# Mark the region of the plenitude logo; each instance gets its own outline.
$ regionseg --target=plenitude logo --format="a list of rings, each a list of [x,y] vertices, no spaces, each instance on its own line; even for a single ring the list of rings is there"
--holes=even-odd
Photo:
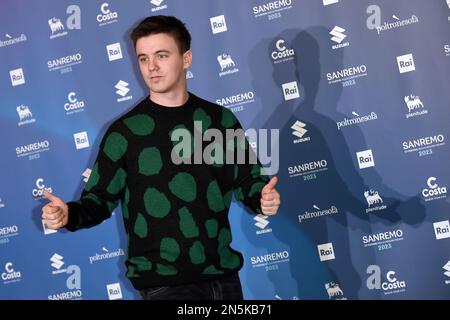
[[[81,29],[81,10],[79,6],[75,5],[69,5],[66,10],[66,12],[69,16],[66,19],[66,24],[63,24],[60,18],[54,17],[47,20],[48,24],[51,31],[50,40],[68,35],[66,28],[69,30]]]
[[[411,95],[404,96],[404,101],[409,113],[405,114],[407,119],[413,117],[428,114],[428,110],[424,107],[424,105],[421,100],[420,97],[413,94],[409,94]]]
[[[27,124],[31,124],[36,122],[36,119],[34,118],[29,106],[23,105],[24,104],[21,105],[16,107],[16,110],[18,114],[19,118],[18,126],[22,126]]]
[[[219,77],[239,72],[239,70],[237,67],[230,54],[224,53],[221,54],[217,56],[217,60],[219,64],[221,69],[219,75]]]

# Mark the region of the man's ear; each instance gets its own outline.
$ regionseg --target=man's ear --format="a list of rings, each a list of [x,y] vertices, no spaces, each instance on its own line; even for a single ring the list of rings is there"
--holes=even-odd
[[[192,64],[192,53],[190,49],[183,54],[183,65],[184,69],[188,69]]]

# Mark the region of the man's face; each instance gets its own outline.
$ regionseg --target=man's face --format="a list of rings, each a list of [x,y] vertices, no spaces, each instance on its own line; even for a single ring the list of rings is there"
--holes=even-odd
[[[161,33],[143,37],[137,40],[136,45],[136,51],[142,76],[152,93],[160,94],[171,93],[176,93],[180,90],[184,91],[186,87],[185,69],[189,68],[192,62],[192,55],[190,50],[181,55],[174,38],[167,34]]]

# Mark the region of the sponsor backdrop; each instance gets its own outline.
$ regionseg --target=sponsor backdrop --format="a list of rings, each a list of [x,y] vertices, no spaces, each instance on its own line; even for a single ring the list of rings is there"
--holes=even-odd
[[[244,253],[246,263],[240,274],[246,299],[450,299],[450,206],[447,189],[450,184],[449,122],[450,78],[450,1],[446,0],[358,0],[269,0],[237,1],[177,0],[89,1],[48,0],[37,1],[9,0],[0,2],[0,124],[1,128],[0,189],[0,299],[140,299],[125,277],[126,239],[119,208],[110,219],[94,228],[73,233],[47,230],[40,218],[42,206],[47,202],[42,196],[44,188],[67,200],[77,199],[87,180],[102,136],[111,121],[128,110],[147,94],[127,34],[142,17],[155,14],[175,15],[185,21],[193,36],[194,63],[187,76],[191,92],[231,109],[248,131],[248,138],[264,165],[281,178],[278,187],[284,201],[276,217],[254,216],[234,202],[230,214],[234,230],[233,246]]]

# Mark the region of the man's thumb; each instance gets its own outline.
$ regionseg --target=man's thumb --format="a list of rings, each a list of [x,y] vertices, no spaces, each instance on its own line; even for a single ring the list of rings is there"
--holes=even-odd
[[[271,192],[274,188],[278,182],[278,180],[277,176],[273,176],[266,186],[263,188],[263,192]]]
[[[46,198],[52,202],[61,201],[61,199],[44,189],[44,192],[43,193]]]

